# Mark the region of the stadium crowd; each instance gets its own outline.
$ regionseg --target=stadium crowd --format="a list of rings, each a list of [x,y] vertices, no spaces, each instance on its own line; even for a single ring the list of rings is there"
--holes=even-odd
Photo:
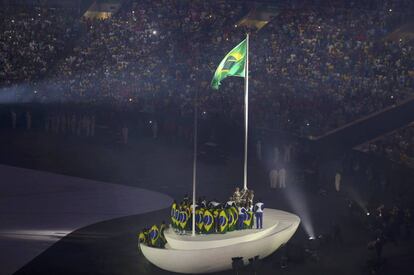
[[[78,26],[76,18],[72,15],[70,11],[61,10],[37,9],[22,9],[16,10],[0,9],[0,87],[4,87],[12,85],[21,85],[22,83],[31,84],[43,76],[59,57],[59,53],[62,53],[66,46],[68,41],[74,37],[77,31]]]
[[[218,92],[209,87],[214,70],[225,54],[243,39],[246,29],[236,24],[252,8],[243,2],[205,1],[144,0],[131,1],[112,17],[105,20],[77,19],[69,13],[57,10],[15,11],[0,11],[0,85],[3,89],[29,83],[40,102],[80,103],[113,105],[123,112],[131,109],[151,115],[141,120],[142,128],[151,127],[153,139],[157,138],[158,132],[171,136],[177,133],[190,141],[193,127],[192,120],[194,93],[198,90],[202,119],[212,119],[243,123],[243,80],[235,78],[225,80]],[[323,6],[308,6],[302,1],[293,1],[295,6],[282,6],[273,20],[258,32],[252,31],[250,50],[250,101],[252,123],[256,126],[284,130],[301,136],[318,135],[412,97],[414,84],[414,42],[403,38],[389,36],[396,28],[407,22],[413,12],[414,1],[385,0],[367,3],[346,1],[332,1],[346,4]],[[112,113],[98,115],[95,108],[76,109],[61,109],[48,110],[40,127],[49,133],[94,137],[101,120],[121,128],[123,144],[128,144],[128,127],[123,119],[111,119]],[[393,234],[403,227],[408,238],[411,230],[411,215],[409,211],[384,210],[370,207],[372,222],[373,241],[369,247],[381,250],[386,240],[394,241]],[[370,150],[377,154],[399,161],[414,158],[413,126],[370,144]],[[290,143],[273,149],[271,187],[286,188],[286,166],[290,159]],[[11,128],[19,128],[19,124],[30,130],[35,116],[28,111],[10,110]],[[365,173],[371,182],[386,182],[385,176],[367,166]],[[262,158],[262,145],[256,145],[257,160]],[[335,180],[336,191],[339,192],[340,180]],[[288,170],[288,183],[294,175]],[[358,164],[352,169],[361,170]],[[383,221],[391,216],[396,218]]]
[[[258,32],[252,34],[250,50],[251,92],[250,100],[253,123],[259,126],[281,129],[303,136],[319,135],[359,118],[397,103],[411,96],[414,82],[413,45],[412,41],[401,39],[387,39],[387,35],[409,16],[412,3],[405,1],[390,0],[368,5],[307,6],[300,1],[295,1],[296,8],[283,7],[271,22]],[[56,69],[48,74],[49,81],[36,85],[41,101],[105,103],[121,106],[132,106],[141,111],[166,115],[178,124],[192,114],[195,89],[200,93],[200,107],[203,112],[241,123],[243,106],[243,81],[239,79],[226,80],[218,92],[209,89],[212,73],[224,55],[244,38],[245,29],[237,25],[238,20],[246,14],[249,9],[248,4],[222,1],[131,1],[109,20],[80,19],[86,32],[78,32],[78,41],[72,51],[59,60]],[[42,63],[40,71],[44,71],[54,60],[48,51],[61,47],[64,40],[70,37],[71,30],[58,15],[41,16],[40,26],[53,25],[47,32],[36,32],[32,24],[25,24],[25,19],[16,18],[19,24],[29,29],[23,33],[39,33],[40,39],[53,42],[40,45],[44,50],[32,58],[23,52],[27,65],[22,65],[17,61],[13,61],[18,67],[5,66],[8,71],[7,82],[13,74],[26,78],[39,70],[38,63]],[[2,46],[19,50],[13,39]],[[30,70],[22,74],[19,70]]]

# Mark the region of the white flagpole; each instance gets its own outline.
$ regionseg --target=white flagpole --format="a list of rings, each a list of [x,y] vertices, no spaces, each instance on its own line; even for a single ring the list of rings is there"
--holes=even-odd
[[[249,35],[247,32],[246,37],[246,52],[245,73],[245,135],[244,156],[244,190],[247,190],[247,167],[248,147],[248,64],[249,58],[248,60],[249,46]]]
[[[196,180],[197,150],[197,140],[198,130],[197,132],[198,124],[198,92],[197,88],[195,92],[194,111],[194,142],[193,163],[193,181],[192,208],[192,236],[195,236],[195,220],[196,190]]]

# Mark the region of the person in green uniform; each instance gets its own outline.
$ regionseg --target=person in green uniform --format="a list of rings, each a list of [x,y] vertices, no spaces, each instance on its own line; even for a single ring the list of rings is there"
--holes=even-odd
[[[174,200],[172,205],[171,208],[170,216],[171,218],[171,224],[174,229],[176,226],[176,218],[177,204],[175,200]]]
[[[144,229],[143,231],[142,229],[138,235],[139,244],[140,243],[144,243],[145,245],[146,241],[146,237],[144,233]]]
[[[186,210],[186,219],[187,217],[186,221],[185,230],[187,231],[191,231],[192,229],[192,206],[190,205],[188,206],[187,206],[185,210]]]
[[[214,220],[214,231],[215,233],[219,232],[219,220],[218,222],[219,216],[219,210],[215,208],[211,210],[213,214]]]
[[[186,227],[187,225],[188,217],[188,213],[185,206],[183,206],[180,212],[180,223],[179,221],[180,229],[182,234],[185,234]]]
[[[168,227],[166,223],[164,222],[166,221],[162,221],[162,222],[159,229],[160,233],[160,246],[163,248],[167,242],[166,237],[165,239],[164,233],[165,229],[169,228]]]
[[[204,209],[202,208],[197,208],[196,211],[196,227],[197,233],[201,233],[203,230],[203,217]]]
[[[222,234],[226,233],[228,230],[228,222],[229,220],[226,212],[223,208],[222,210],[220,210],[218,217],[218,227],[219,231],[218,232]]]
[[[214,219],[213,215],[209,209],[207,209],[204,211],[203,218],[203,231],[205,234],[209,234],[214,232]]]
[[[150,245],[153,247],[160,247],[160,233],[158,228],[157,225],[153,225],[149,231]]]
[[[250,217],[251,220],[249,224],[249,229],[252,229],[254,225],[254,212],[249,210],[248,213]]]
[[[225,211],[228,219],[228,224],[227,231],[232,231],[234,230],[233,226],[235,222],[235,218],[231,209],[231,207],[227,206],[229,207],[226,207],[224,211]]]
[[[245,212],[244,216],[245,215],[243,223],[243,229],[248,229],[252,228],[253,220],[253,213],[250,211],[245,211]]]
[[[149,230],[148,228],[144,228],[143,232],[145,237],[145,244],[148,246],[150,246],[149,234]]]
[[[237,227],[239,220],[239,212],[237,207],[233,205],[230,209],[232,213],[233,217],[233,223],[231,227],[231,231],[236,230],[237,228]]]

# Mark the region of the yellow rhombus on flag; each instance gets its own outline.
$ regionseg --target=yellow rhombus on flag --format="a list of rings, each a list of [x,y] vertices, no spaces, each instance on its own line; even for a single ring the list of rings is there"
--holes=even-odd
[[[211,87],[217,90],[220,85],[222,80],[229,76],[245,77],[246,50],[247,46],[246,39],[245,39],[229,52],[220,63],[215,72],[211,83]]]

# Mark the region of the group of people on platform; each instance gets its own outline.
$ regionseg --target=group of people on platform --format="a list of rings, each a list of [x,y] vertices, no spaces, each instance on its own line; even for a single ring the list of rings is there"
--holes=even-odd
[[[195,231],[199,234],[209,234],[218,233],[222,234],[235,230],[252,229],[256,223],[256,230],[263,228],[263,216],[264,204],[259,201],[253,204],[254,195],[254,191],[246,189],[241,190],[237,188],[227,202],[223,203],[214,200],[207,202],[206,198],[199,198],[195,206]],[[174,201],[171,207],[170,218],[171,226],[177,234],[185,234],[192,231],[192,200],[186,195],[180,203]],[[142,230],[139,235],[139,241],[149,246],[163,248],[167,242],[163,232],[168,226],[163,222],[160,226],[154,225],[151,228]],[[256,217],[256,222],[254,220]]]
[[[164,235],[164,231],[168,228],[168,226],[163,220],[160,226],[158,226],[155,224],[150,228],[146,228],[142,230],[141,231],[138,235],[139,242],[142,243],[146,244],[148,246],[153,247],[164,248],[167,242]]]
[[[240,190],[236,188],[235,192],[226,203],[221,203],[215,200],[207,202],[205,199],[200,198],[197,203],[195,209],[195,231],[200,234],[225,233],[229,231],[253,228],[255,212],[259,213],[263,213],[263,207],[259,207],[253,205],[254,192],[251,190]],[[174,229],[181,234],[185,234],[187,231],[192,231],[192,205],[187,196],[185,197],[181,203],[174,202],[171,208],[171,224]],[[262,219],[256,221],[257,229],[262,227]]]

